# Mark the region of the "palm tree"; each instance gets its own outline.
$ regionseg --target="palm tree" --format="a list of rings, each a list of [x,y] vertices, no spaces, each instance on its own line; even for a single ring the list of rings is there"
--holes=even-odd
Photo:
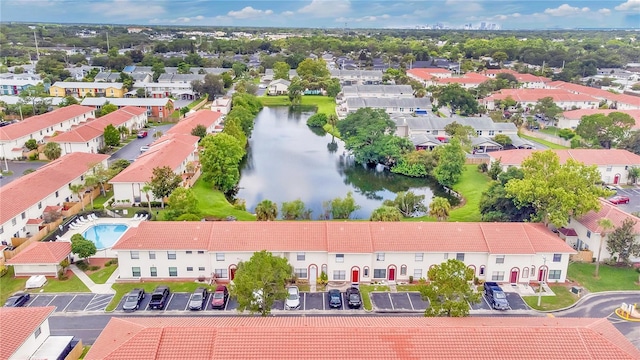
[[[156,139],[162,137],[163,134],[162,131],[157,130],[155,131],[154,132],[153,137]]]
[[[85,209],[83,200],[84,196],[81,197],[80,195],[83,194],[84,188],[85,187],[81,184],[74,184],[69,186],[69,188],[73,195],[74,195],[78,198],[82,205],[82,211],[86,210]]]
[[[451,206],[448,199],[441,197],[434,197],[431,202],[429,206],[429,215],[435,217],[439,221],[445,221],[448,217],[450,212]]]
[[[331,125],[332,127],[332,143],[334,140],[335,126],[337,125],[338,119],[337,115],[335,114],[330,114],[327,118],[327,123]]]
[[[124,125],[119,127],[117,129],[120,134],[122,140],[125,140],[128,135],[130,134],[130,130],[125,126]]]
[[[600,238],[596,266],[594,277],[599,277],[600,255],[601,255],[603,242],[609,230],[611,230],[614,226],[611,220],[607,218],[602,218],[597,221],[598,226],[602,228],[602,230],[600,233]]]
[[[149,183],[145,183],[141,190],[141,191],[145,193],[147,200],[149,212],[149,216],[151,216],[152,211],[151,209],[150,194],[152,190],[152,188],[150,184]]]
[[[639,177],[640,179],[640,167],[632,167],[628,169],[628,175],[631,180],[633,184],[637,184],[636,183]]]
[[[417,98],[422,98],[426,96],[427,92],[425,88],[423,87],[422,87],[418,89],[414,93]]]
[[[85,181],[84,186],[87,188],[91,189],[90,200],[91,198],[91,207],[93,210],[94,206],[94,200],[93,191],[94,187],[98,184],[98,181],[96,177],[92,176],[87,176],[86,178],[85,176]]]
[[[256,209],[255,208],[256,214],[256,219],[259,221],[272,221],[276,219],[278,215],[278,208],[277,204],[267,199],[266,199],[257,204]]]

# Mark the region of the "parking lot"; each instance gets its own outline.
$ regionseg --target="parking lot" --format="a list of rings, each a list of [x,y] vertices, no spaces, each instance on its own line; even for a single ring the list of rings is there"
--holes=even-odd
[[[104,311],[106,307],[112,299],[114,295],[108,294],[96,294],[85,293],[81,294],[31,294],[31,299],[24,305],[28,307],[56,306],[55,312],[100,312]]]
[[[530,309],[519,294],[510,292],[505,292],[505,294],[509,303],[510,310],[528,310]],[[479,303],[470,303],[471,310],[493,310],[486,297],[483,293]],[[494,310],[495,311],[501,311],[499,310]]]
[[[428,301],[423,300],[419,292],[400,292],[396,293],[376,292],[372,292],[370,295],[374,310],[385,311],[411,311],[422,312],[426,310],[429,305]]]
[[[616,195],[623,196],[628,196],[630,200],[628,204],[618,204],[617,207],[628,213],[636,212],[640,212],[640,188],[625,188],[627,189],[620,188],[616,188]]]

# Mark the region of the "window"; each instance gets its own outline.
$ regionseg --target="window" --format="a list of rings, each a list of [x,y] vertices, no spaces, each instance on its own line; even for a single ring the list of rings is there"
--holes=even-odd
[[[157,275],[157,268],[155,267],[150,267],[150,276],[152,277],[156,277]]]
[[[172,277],[177,277],[177,267],[169,267],[169,276]]]
[[[562,260],[562,254],[554,254],[553,257],[553,262],[561,262]]]
[[[228,276],[228,269],[224,268],[225,269],[215,269],[215,276],[218,278],[227,278]]]
[[[26,217],[26,213],[24,212],[22,212],[21,217],[23,219],[27,218]]]
[[[216,253],[216,261],[224,261],[225,259],[225,254],[223,253]]]
[[[433,130],[433,135],[438,135],[438,130]]]
[[[477,135],[478,136],[482,136],[482,132],[483,134],[482,130],[478,130],[476,131]]]
[[[587,237],[590,238],[591,236],[591,232],[589,231],[587,231]]]
[[[192,251],[186,251],[186,254],[191,254],[194,252]]]
[[[422,269],[414,269],[414,273],[413,275],[414,279],[418,279],[422,278]]]
[[[4,231],[3,227],[0,227],[0,234],[3,234],[4,232]]]
[[[205,267],[200,267],[199,266],[198,271],[205,271]]]
[[[55,195],[56,198],[59,197],[59,191],[57,191],[56,190]]]
[[[551,280],[559,280],[561,277],[561,270],[550,270],[549,272],[548,279]]]
[[[522,278],[526,278],[525,279],[529,277],[529,267],[524,267],[522,273]]]
[[[606,169],[607,172],[611,172],[612,170],[612,166],[607,166]]]
[[[17,224],[17,220],[18,219],[14,218],[12,220],[12,225],[16,225]]]
[[[140,277],[141,275],[141,271],[140,267],[132,267],[132,276],[135,277]]]
[[[492,281],[503,281],[504,279],[504,271],[494,271],[492,274]]]
[[[327,267],[326,263],[325,265],[324,263],[321,267],[321,272],[325,272],[323,273],[328,274]]]
[[[156,259],[156,256],[155,251],[149,251],[148,256],[149,254],[149,259]]]
[[[406,276],[407,272],[407,267],[406,265],[402,265],[400,269],[400,275],[405,276]]]
[[[456,259],[460,261],[464,261],[465,257],[465,254],[463,253],[457,253],[456,255]]]
[[[373,277],[376,278],[386,278],[386,269],[374,269],[374,273]]]
[[[447,260],[448,258],[448,253],[444,253],[444,260]]]
[[[336,263],[343,263],[344,261],[344,254],[336,254],[335,259]]]
[[[204,251],[202,250],[198,250],[197,253],[200,254],[204,254]]]
[[[187,270],[188,272],[193,271],[193,267],[187,267]]]
[[[416,253],[415,256],[415,262],[422,262],[424,257],[424,253]]]
[[[306,279],[308,276],[307,272],[307,268],[295,268],[294,271],[295,276],[300,279]]]
[[[40,201],[38,204],[38,209],[41,209],[42,208],[42,204]]]
[[[34,334],[35,338],[38,338],[40,335],[42,331],[41,332],[41,327],[39,327],[35,330]]]
[[[493,130],[489,130],[489,136],[494,136],[495,135],[495,131]]]
[[[480,276],[484,276],[485,274],[485,266],[483,265],[481,266],[480,266],[479,270],[479,274]]]
[[[500,255],[496,256],[496,264],[504,264],[505,256],[506,255]]]
[[[176,259],[176,252],[174,251],[168,251],[167,253],[168,259]]]
[[[368,278],[369,276],[369,267],[364,267],[363,272],[363,277]]]
[[[346,271],[344,270],[334,270],[333,275],[333,280],[346,280]]]
[[[131,259],[139,259],[139,251],[131,251],[130,254],[131,255]]]
[[[384,261],[385,259],[385,253],[376,253],[376,261]]]
[[[531,270],[530,273],[532,277],[535,276],[535,266],[531,266]]]
[[[297,253],[297,261],[305,261],[306,256],[305,253]]]

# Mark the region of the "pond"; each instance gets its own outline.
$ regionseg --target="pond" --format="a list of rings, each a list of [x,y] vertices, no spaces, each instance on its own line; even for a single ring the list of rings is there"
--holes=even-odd
[[[368,219],[372,211],[381,206],[384,200],[393,200],[397,192],[410,190],[419,195],[425,195],[425,202],[427,206],[435,191],[438,196],[446,196],[443,190],[434,180],[414,178],[394,174],[387,171],[380,172],[355,164],[344,148],[343,142],[336,138],[332,143],[332,136],[321,130],[313,130],[306,125],[306,119],[315,113],[315,109],[280,107],[265,107],[256,117],[254,130],[250,139],[246,158],[241,165],[241,176],[237,197],[246,201],[247,210],[253,213],[256,205],[265,198],[277,203],[279,208],[285,202],[301,199],[312,212],[312,219],[318,219],[323,213],[323,202],[339,197],[343,198],[351,191],[355,200],[361,208],[352,214],[351,219]]]

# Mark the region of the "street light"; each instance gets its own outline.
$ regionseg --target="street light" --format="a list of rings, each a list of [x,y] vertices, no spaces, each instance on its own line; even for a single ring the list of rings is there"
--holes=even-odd
[[[543,260],[543,264],[542,271],[541,273],[542,277],[539,282],[539,288],[537,305],[539,308],[541,303],[542,290],[542,286],[544,279],[546,263],[546,256],[542,255]]]

